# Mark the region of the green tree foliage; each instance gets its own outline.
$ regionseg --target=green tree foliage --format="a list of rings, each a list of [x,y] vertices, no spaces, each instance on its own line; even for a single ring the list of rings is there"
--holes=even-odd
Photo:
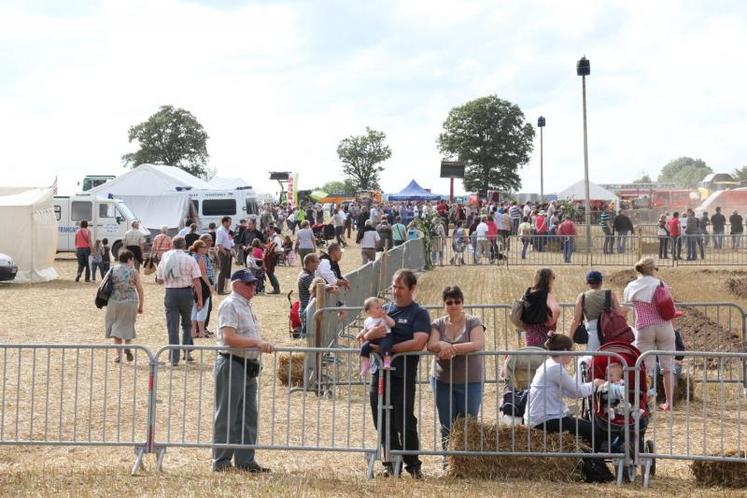
[[[641,177],[633,181],[633,183],[652,183],[652,180],[648,173],[643,173]]]
[[[379,175],[384,169],[382,163],[391,157],[392,151],[385,143],[386,137],[385,133],[366,127],[365,135],[351,136],[342,140],[337,149],[338,156],[343,164],[343,171],[351,185],[357,190],[379,189]]]
[[[130,128],[128,134],[129,142],[138,141],[139,148],[136,152],[123,155],[122,159],[125,165],[133,168],[145,163],[167,165],[178,167],[198,177],[209,179],[210,171],[206,164],[209,157],[206,145],[208,136],[203,127],[191,113],[185,110],[171,106],[163,106],[145,121]]]
[[[676,187],[694,189],[705,176],[713,172],[711,168],[701,159],[695,159],[688,157],[681,157],[671,161],[663,167],[658,179],[661,182],[673,183]]]
[[[732,175],[736,181],[738,181],[743,182],[747,180],[747,166],[743,166],[743,167],[735,169]]]
[[[437,142],[440,151],[449,158],[463,160],[466,166],[464,182],[465,189],[485,195],[491,189],[506,191],[519,189],[522,183],[517,170],[528,162],[532,151],[535,132],[531,124],[527,123],[521,109],[516,105],[492,95],[473,100],[461,106],[452,108],[443,124],[444,132],[439,135]]]
[[[326,183],[319,189],[329,194],[333,194],[354,195],[356,192],[356,188],[349,179],[344,181],[332,181]]]

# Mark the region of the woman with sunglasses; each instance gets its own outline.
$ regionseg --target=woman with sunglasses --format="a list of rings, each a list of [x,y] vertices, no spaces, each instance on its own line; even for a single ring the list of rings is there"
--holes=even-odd
[[[484,345],[484,326],[479,318],[466,314],[463,307],[464,297],[460,287],[450,286],[443,290],[442,297],[447,315],[433,321],[427,349],[436,355],[432,363],[431,376],[431,386],[435,397],[441,429],[442,441],[444,449],[453,422],[457,417],[470,415],[476,417],[479,411],[482,398],[483,384],[483,357],[479,355],[468,355],[482,350]]]
[[[625,303],[632,303],[635,313],[636,340],[635,344],[642,353],[653,350],[676,351],[675,334],[671,320],[664,320],[661,316],[654,298],[657,287],[664,285],[661,279],[655,276],[658,269],[653,258],[647,257],[642,259],[635,265],[635,269],[639,274],[638,278],[627,285],[622,296]],[[674,363],[672,356],[658,356],[658,361],[661,368],[665,393],[667,402],[660,406],[660,410],[667,411],[671,409],[673,402],[673,378],[672,374]],[[656,367],[656,356],[647,356],[644,361],[648,375],[653,378]]]

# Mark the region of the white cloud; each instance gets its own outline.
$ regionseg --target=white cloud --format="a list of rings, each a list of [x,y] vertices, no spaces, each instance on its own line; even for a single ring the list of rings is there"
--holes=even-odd
[[[226,9],[174,0],[139,2],[103,2],[76,15],[45,14],[16,7],[0,7],[0,44],[15,49],[0,53],[0,116],[0,136],[4,136],[4,180],[8,183],[49,183],[55,175],[69,192],[86,173],[119,172],[119,157],[130,149],[126,136],[127,129],[167,103],[193,111],[210,135],[211,164],[224,176],[243,176],[267,191],[276,188],[267,178],[268,170],[301,170],[302,186],[312,187],[341,176],[335,150],[340,139],[370,126],[386,131],[394,153],[382,182],[386,190],[398,190],[412,178],[440,193],[448,191],[448,181],[438,178],[439,155],[434,142],[450,107],[492,92],[521,106],[530,122],[545,114],[545,191],[559,190],[583,176],[580,80],[575,74],[575,61],[584,53],[591,59],[592,73],[588,81],[590,164],[594,182],[631,181],[642,169],[654,175],[665,162],[682,154],[701,157],[719,171],[745,165],[744,123],[747,107],[742,95],[745,77],[742,51],[747,42],[742,4],[690,5],[685,9],[675,2],[455,2],[411,1],[382,4],[379,18],[369,20],[374,38],[318,44],[320,36],[335,38],[328,26],[351,22],[356,10],[336,12],[303,4],[264,4]],[[522,172],[526,191],[539,189],[539,150]]]

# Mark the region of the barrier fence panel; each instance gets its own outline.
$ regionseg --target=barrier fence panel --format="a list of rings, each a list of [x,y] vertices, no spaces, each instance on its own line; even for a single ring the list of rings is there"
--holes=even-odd
[[[645,375],[646,365],[650,364],[649,375],[654,385],[663,385],[664,374],[656,368],[657,361],[671,359],[673,354],[682,360],[674,360],[676,400],[671,411],[661,411],[653,398],[649,403],[652,413],[648,420],[647,435],[650,441],[637,446],[638,463],[644,467],[644,485],[648,486],[654,462],[660,460],[668,460],[670,465],[677,466],[679,461],[714,461],[747,463],[742,451],[747,449],[747,428],[744,412],[745,406],[743,386],[736,385],[728,381],[733,364],[747,365],[747,353],[737,352],[677,352],[649,351],[641,355],[636,365],[636,375],[640,378]],[[641,430],[645,421],[637,420],[636,429]],[[635,408],[639,409],[646,405],[640,405]],[[636,382],[637,389],[642,384]],[[661,462],[655,465],[660,468]]]
[[[424,267],[424,249],[423,242],[420,238],[416,240],[411,240],[405,243],[404,246],[403,267],[416,271],[418,271]]]
[[[2,373],[2,384],[0,388],[0,445],[100,446],[115,447],[135,447],[137,457],[132,469],[133,474],[140,468],[143,454],[148,451],[151,433],[149,380],[151,376],[151,354],[145,347],[128,346],[131,361],[122,353],[122,362],[114,363],[119,348],[109,345],[65,345],[1,344],[0,349],[0,369]]]
[[[436,362],[434,355],[423,352],[393,355],[393,369],[386,372],[383,462],[393,462],[395,475],[399,474],[399,464],[404,461],[406,467],[416,467],[419,456],[439,456],[445,464],[447,456],[472,457],[506,456],[568,457],[612,459],[621,484],[624,473],[635,475],[635,457],[631,441],[633,424],[632,410],[634,390],[630,382],[623,396],[629,399],[628,409],[622,411],[617,423],[608,416],[608,411],[593,410],[592,361],[601,362],[596,372],[606,372],[608,364],[620,364],[620,375],[633,377],[624,356],[608,352],[562,352],[561,357],[567,358],[568,364],[545,361],[552,356],[550,352],[535,348],[516,351],[483,351]],[[513,416],[514,412],[502,407],[504,396],[514,405],[518,404],[519,390],[527,389],[536,372],[554,378],[549,383],[559,382],[560,369],[567,369],[567,382],[562,389],[565,395],[578,394],[570,412],[576,415],[565,419],[548,405],[548,398],[531,398],[535,394],[529,391],[525,410],[530,410],[534,431],[526,430],[525,419]],[[572,435],[557,446],[547,441],[558,423]],[[456,428],[452,437],[451,428],[457,417],[471,416],[468,430]],[[437,367],[442,376],[437,382],[432,376]]]
[[[743,234],[715,236],[708,237],[700,235],[682,235],[677,242],[681,249],[680,257],[677,261],[678,266],[706,265],[713,266],[742,266],[747,265],[747,237]],[[712,243],[706,245],[707,240]]]
[[[236,358],[220,360],[229,362],[229,380],[221,385],[221,394],[228,397],[230,393],[256,392],[256,424],[252,424],[253,415],[250,404],[242,407],[241,422],[256,426],[256,440],[246,433],[234,437],[227,434],[231,416],[223,429],[226,433],[216,433],[214,429],[214,405],[216,398],[215,366],[219,350],[215,347],[173,347],[161,348],[155,355],[159,365],[166,365],[171,350],[178,350],[180,355],[190,350],[194,361],[175,368],[166,366],[159,369],[155,385],[155,423],[154,448],[158,453],[157,469],[161,468],[166,448],[219,448],[307,451],[325,451],[363,453],[368,457],[370,470],[377,451],[377,433],[372,418],[371,402],[368,384],[360,379],[358,350],[334,348],[277,348],[272,354],[263,354],[261,358],[262,369],[255,379],[242,375],[244,363]],[[314,383],[300,375],[294,365],[302,365],[305,357],[329,365]],[[242,382],[240,386],[231,385],[231,381]],[[238,377],[231,373],[234,367],[238,373]],[[374,399],[378,399],[378,393],[374,389]]]

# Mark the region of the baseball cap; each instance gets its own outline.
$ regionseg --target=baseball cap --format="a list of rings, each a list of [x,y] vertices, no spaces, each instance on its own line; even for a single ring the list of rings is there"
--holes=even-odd
[[[586,278],[586,282],[590,284],[602,282],[603,278],[603,276],[601,272],[594,270],[587,272]]]
[[[234,272],[231,276],[231,281],[240,281],[244,283],[249,284],[257,282],[257,279],[252,272],[244,269]]]

